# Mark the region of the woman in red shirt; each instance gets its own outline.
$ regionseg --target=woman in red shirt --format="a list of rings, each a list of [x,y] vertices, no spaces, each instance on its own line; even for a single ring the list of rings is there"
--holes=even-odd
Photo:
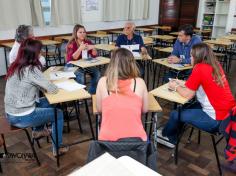
[[[82,59],[82,57],[91,58],[95,58],[97,55],[97,51],[95,50],[95,46],[93,45],[91,41],[86,38],[86,31],[84,26],[77,24],[76,26],[75,24],[73,31],[72,38],[68,43],[66,49],[66,56],[67,66],[73,66],[68,62],[72,61]],[[89,89],[89,93],[93,94],[97,93],[96,92],[97,83],[100,77],[100,73],[97,67],[91,67],[86,69],[86,73],[88,73],[91,77],[91,85]],[[81,84],[85,84],[84,78],[85,70],[81,69],[75,73],[76,75],[76,80]]]
[[[123,48],[119,48],[112,53],[110,64],[109,64],[104,77],[99,80],[98,86],[96,94],[97,102],[97,107],[98,111],[102,112],[102,118],[101,129],[99,135],[99,140],[103,140],[116,141],[121,138],[138,137],[145,141],[147,140],[147,136],[145,131],[143,127],[141,118],[142,112],[147,112],[148,104],[148,96],[147,89],[145,83],[142,79],[138,77],[139,73],[135,60],[132,53],[128,50]]]
[[[204,43],[193,45],[191,53],[191,63],[193,67],[192,73],[186,82],[179,80],[171,80],[169,83],[169,88],[178,92],[182,96],[190,100],[196,95],[197,101],[200,103],[182,111],[180,121],[178,119],[178,115],[177,111],[172,111],[170,115],[170,119],[164,128],[161,135],[161,131],[158,131],[159,136],[167,136],[171,143],[175,143],[177,138],[177,132],[184,122],[192,125],[198,128],[208,132],[214,132],[218,131],[220,121],[224,120],[227,114],[231,108],[235,106],[235,100],[232,94],[227,80],[223,70],[220,64],[217,60],[212,49],[208,45]]]

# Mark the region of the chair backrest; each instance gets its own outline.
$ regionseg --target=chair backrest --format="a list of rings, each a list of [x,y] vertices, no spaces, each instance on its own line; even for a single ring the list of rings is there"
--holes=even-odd
[[[150,142],[143,141],[139,138],[126,138],[116,141],[92,141],[90,144],[87,161],[88,162],[92,161],[106,152],[107,152],[113,156],[113,157],[118,158],[122,156],[128,156],[136,160],[152,169],[156,171],[157,163],[156,159],[157,155],[156,151],[153,146]]]

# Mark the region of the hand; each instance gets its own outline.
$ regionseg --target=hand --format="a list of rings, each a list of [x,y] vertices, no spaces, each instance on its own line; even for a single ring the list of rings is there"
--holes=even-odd
[[[87,44],[81,43],[78,49],[81,51],[84,50],[86,50],[88,46]]]
[[[91,50],[95,49],[95,45],[87,45],[87,50]]]
[[[168,86],[171,90],[175,90],[175,88],[178,84],[176,80],[175,79],[170,81],[169,80]]]
[[[168,63],[171,64],[175,64],[180,62],[180,59],[176,56],[172,55],[173,56],[169,56],[167,59]]]
[[[185,81],[177,79],[174,80],[178,83],[176,84],[178,84],[182,87],[185,87]]]
[[[141,54],[144,55],[148,55],[147,49],[145,47],[141,47]]]

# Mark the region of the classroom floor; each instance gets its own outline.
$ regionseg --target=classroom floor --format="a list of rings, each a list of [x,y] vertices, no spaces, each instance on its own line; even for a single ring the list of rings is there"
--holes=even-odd
[[[181,176],[186,175],[197,176],[211,176],[218,175],[218,171],[210,136],[202,133],[201,144],[197,144],[197,132],[195,131],[192,138],[192,142],[188,145],[186,139],[189,134],[188,130],[182,139],[179,151],[179,162],[176,166],[172,156],[173,150],[161,145],[158,145],[158,172],[163,175],[168,176],[175,176],[173,175]],[[61,167],[57,168],[55,159],[52,155],[51,148],[51,144],[47,144],[46,139],[41,139],[40,143],[42,147],[40,150],[36,145],[36,151],[41,162],[41,167],[37,166],[36,162],[28,162],[20,160],[16,164],[16,161],[11,159],[4,159],[4,163],[2,163],[4,175],[11,176],[32,176],[30,175],[38,176],[45,175],[49,176],[58,175],[66,175],[72,171],[84,165],[86,161],[89,142],[87,142],[71,147],[69,152],[65,155],[61,157]],[[84,134],[80,134],[78,128],[77,120],[71,121],[71,133],[63,133],[64,143],[68,143],[79,139],[80,140],[90,137],[90,132],[88,124],[87,117],[84,112],[84,105],[81,105],[81,116],[84,132]],[[6,140],[7,148],[9,152],[31,152],[25,134],[22,132],[15,134],[9,134],[5,136]],[[225,142],[223,140],[218,146],[218,150],[223,171],[225,176],[235,176],[236,172],[236,164],[231,165],[224,160],[223,150],[225,146]],[[232,90],[235,96],[236,90],[236,61],[233,61],[230,72],[227,76]],[[4,115],[4,95],[5,81],[2,76],[0,79],[0,116]],[[165,122],[173,105],[165,101],[159,101],[164,111],[163,116],[159,121]],[[4,151],[1,147],[0,153]],[[92,112],[91,105],[90,107],[90,112]],[[95,121],[93,121],[94,127],[95,125]]]

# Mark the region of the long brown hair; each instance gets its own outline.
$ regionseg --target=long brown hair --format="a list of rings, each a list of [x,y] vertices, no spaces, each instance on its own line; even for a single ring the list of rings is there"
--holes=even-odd
[[[204,43],[200,43],[193,46],[192,49],[191,54],[194,60],[193,66],[199,63],[204,63],[208,64],[212,67],[213,71],[212,70],[212,75],[217,84],[218,84],[223,87],[224,85],[224,77],[223,79],[224,74],[219,62],[218,62],[216,57],[211,47]]]
[[[77,41],[78,37],[77,36],[77,31],[81,28],[82,28],[86,31],[84,26],[79,24],[76,24],[73,29],[72,37],[69,41],[68,44],[69,44],[73,41],[75,41],[79,47],[79,45]]]
[[[105,75],[107,78],[107,87],[109,91],[116,92],[116,93],[119,92],[118,84],[118,80],[123,80],[135,78],[139,76],[139,70],[136,64],[133,54],[128,50],[124,48],[120,48],[115,50],[114,50],[111,55],[111,59],[109,64],[105,73]]]

